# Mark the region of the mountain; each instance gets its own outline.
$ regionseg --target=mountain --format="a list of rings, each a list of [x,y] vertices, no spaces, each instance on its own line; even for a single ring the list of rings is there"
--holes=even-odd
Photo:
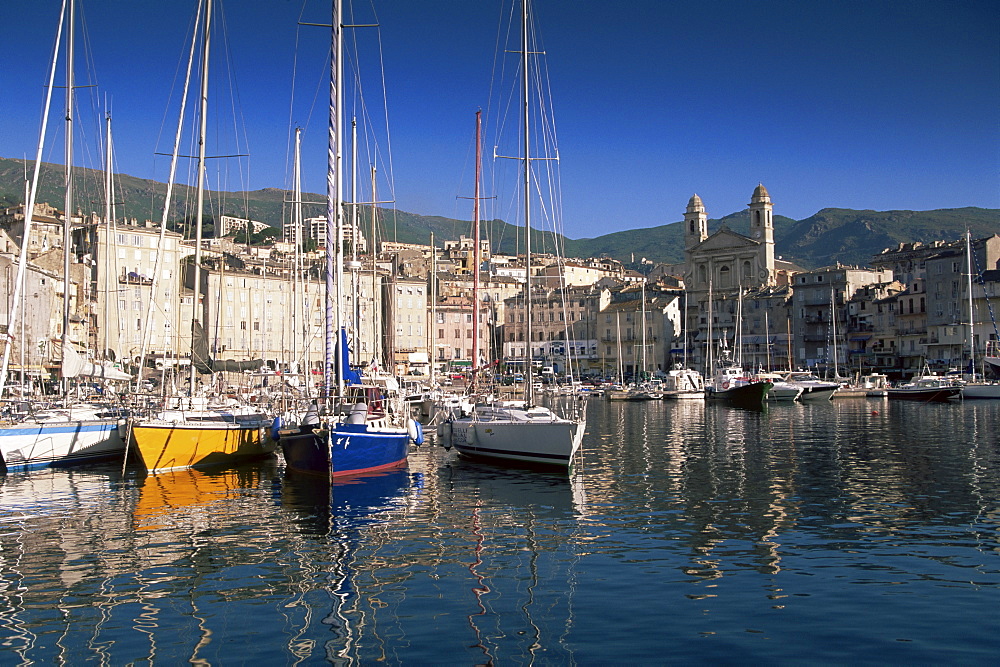
[[[879,211],[826,208],[799,222],[779,215],[774,215],[776,254],[803,267],[814,268],[837,263],[865,266],[881,250],[903,243],[959,239],[968,228],[974,237],[985,237],[1000,231],[1000,210],[970,207],[927,211]],[[560,243],[567,257],[609,256],[628,263],[644,258],[656,262],[678,263],[683,261],[683,226],[680,221],[659,226],[621,231],[593,238],[571,239],[536,231],[532,236],[533,250],[552,253]],[[436,245],[471,234],[471,222],[379,208],[379,236],[403,242],[427,244],[433,231]],[[250,192],[211,192],[207,196],[219,213],[258,220],[280,229],[287,210],[287,192],[273,187]],[[118,217],[160,220],[166,189],[165,183],[123,175],[115,175]],[[23,203],[25,166],[23,160],[0,158],[0,207]],[[98,170],[75,169],[76,202],[83,212],[103,210],[103,175]],[[495,253],[518,253],[523,247],[522,229],[498,219],[482,222],[482,234],[491,240]],[[45,163],[40,181],[39,200],[62,208],[62,167]],[[709,221],[709,234],[725,225],[738,233],[749,233],[749,212],[743,211]],[[182,220],[190,211],[189,196],[193,199],[194,187],[175,186],[173,220]],[[305,204],[305,217],[325,215],[325,204]],[[370,210],[362,209],[360,223],[366,236],[370,236]],[[324,195],[303,193],[304,202],[323,202]]]

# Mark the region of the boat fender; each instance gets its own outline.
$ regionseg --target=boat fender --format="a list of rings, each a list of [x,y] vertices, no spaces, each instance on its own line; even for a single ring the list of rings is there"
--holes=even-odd
[[[421,424],[412,418],[407,420],[407,432],[411,440],[417,445],[423,444],[424,438]]]
[[[270,432],[271,438],[276,442],[279,438],[279,433],[284,424],[282,417],[279,415],[274,418],[271,427]]]
[[[475,424],[470,424],[466,432],[466,443],[470,446],[475,446],[477,443],[477,434]]]
[[[450,450],[452,443],[452,433],[453,429],[451,420],[449,419],[441,423],[438,428],[439,436],[439,444],[445,447],[446,450]]]
[[[120,437],[124,439],[128,438],[128,421],[125,419],[117,419],[117,430]]]

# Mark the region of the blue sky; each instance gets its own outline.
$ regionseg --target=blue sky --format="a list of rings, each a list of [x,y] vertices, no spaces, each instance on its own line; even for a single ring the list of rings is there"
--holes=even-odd
[[[583,0],[536,0],[537,22],[545,49],[560,149],[565,234],[577,238],[680,221],[688,198],[698,192],[713,218],[744,209],[758,181],[771,191],[776,213],[800,220],[825,207],[920,210],[969,206],[1000,207],[1000,3],[974,0],[705,1],[686,3],[646,0],[612,3]],[[487,138],[497,121],[491,89],[499,19],[508,0],[373,0],[380,28],[357,31],[366,45],[381,39],[391,152],[379,157],[380,173],[388,174],[385,156],[391,154],[394,197],[399,210],[469,219],[471,194],[472,132],[475,109],[487,110]],[[297,27],[297,21],[327,22],[329,4],[315,0],[228,1],[224,9],[231,72],[212,73],[214,83],[233,81],[237,119],[246,140],[238,147],[211,146],[209,152],[250,152],[240,171],[251,189],[289,186],[290,126],[304,127],[304,190],[322,193],[325,180],[326,30]],[[170,151],[176,118],[177,70],[182,67],[195,1],[78,0],[83,4],[88,55],[99,100],[111,100],[119,172],[166,181],[168,162],[154,153]],[[0,80],[6,99],[0,125],[0,156],[33,158],[59,4],[56,0],[0,3],[0,22],[6,26]],[[372,3],[358,3],[357,22],[372,23]],[[366,83],[368,106],[382,106],[381,90]],[[78,165],[100,166],[96,156],[78,147]],[[61,140],[55,139],[45,153],[46,160],[60,161]],[[229,175],[228,188],[239,189],[239,177]]]

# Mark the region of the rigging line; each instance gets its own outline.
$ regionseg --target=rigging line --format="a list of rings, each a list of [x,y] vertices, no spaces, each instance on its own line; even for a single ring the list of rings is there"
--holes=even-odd
[[[998,331],[998,327],[993,307],[986,289],[983,272],[980,268],[978,257],[975,248],[975,244],[970,243],[971,250],[976,272],[975,278],[977,283],[983,287],[983,293],[993,328],[995,337],[1000,340],[1000,331]],[[970,321],[974,321],[974,316],[970,312]]]
[[[234,74],[235,70],[233,54],[229,37],[227,18],[220,3],[217,22],[221,34],[227,69],[226,73],[229,84],[230,107],[235,133],[236,154],[242,156],[237,158],[241,165],[239,172],[245,217],[249,220],[250,159],[249,134],[247,130],[246,118],[242,111],[242,104],[239,86]],[[245,173],[242,167],[244,157],[246,160]],[[250,230],[248,225],[247,234],[248,244]]]

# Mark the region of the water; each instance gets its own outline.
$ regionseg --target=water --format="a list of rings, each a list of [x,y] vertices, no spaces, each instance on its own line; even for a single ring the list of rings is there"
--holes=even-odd
[[[185,472],[154,476],[113,466],[9,475],[0,484],[0,664],[298,664],[536,664],[935,663],[992,664],[1000,653],[1000,402],[941,405],[850,400],[814,405],[777,405],[762,413],[690,402],[617,403],[591,400],[582,459],[571,477],[463,462],[454,454],[429,445],[414,451],[405,471],[333,487],[286,475],[279,460],[215,473]]]

